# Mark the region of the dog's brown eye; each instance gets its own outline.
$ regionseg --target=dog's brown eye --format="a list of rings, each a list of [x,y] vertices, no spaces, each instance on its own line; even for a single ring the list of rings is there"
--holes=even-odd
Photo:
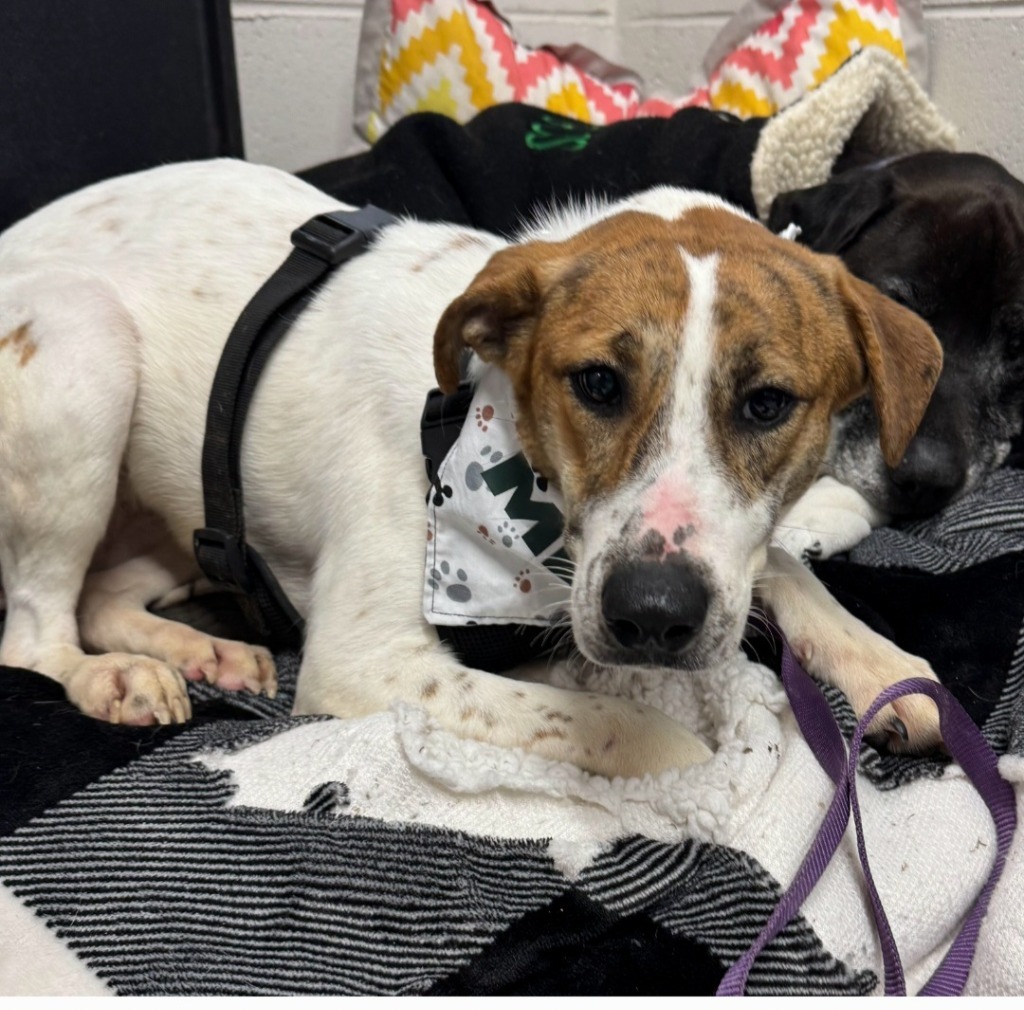
[[[618,405],[622,398],[622,387],[618,376],[613,369],[602,365],[593,365],[572,374],[573,384],[578,396],[585,405],[605,409],[612,408]]]
[[[760,427],[773,427],[783,422],[789,415],[796,401],[793,395],[782,389],[768,386],[756,390],[748,396],[742,407],[742,416],[744,420]]]

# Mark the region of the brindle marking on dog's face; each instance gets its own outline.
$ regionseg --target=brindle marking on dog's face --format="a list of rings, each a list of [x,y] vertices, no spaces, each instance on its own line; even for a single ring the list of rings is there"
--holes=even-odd
[[[733,484],[740,505],[768,496],[777,504],[792,501],[813,477],[828,441],[830,414],[866,387],[865,372],[831,275],[836,265],[772,236],[758,225],[723,210],[694,210],[678,223],[636,213],[620,215],[594,226],[566,246],[544,293],[531,335],[511,345],[501,364],[513,381],[521,412],[520,431],[529,459],[562,487],[572,520],[585,503],[605,496],[642,472],[648,460],[664,452],[668,428],[684,390],[677,385],[692,283],[683,255],[715,262],[716,291],[704,361],[694,362],[682,386],[707,385],[706,417],[688,437],[709,440],[722,474]],[[789,418],[777,428],[763,429],[743,418],[743,405],[751,393],[765,387],[779,388],[797,399]],[[621,401],[609,410],[599,410],[581,398],[573,377],[594,366],[605,366],[618,376]]]
[[[583,652],[598,663],[640,662],[611,638],[601,616],[602,588],[613,568],[641,558],[662,561],[684,556],[707,590],[708,615],[694,643],[670,662],[689,668],[703,667],[737,646],[749,605],[753,578],[760,565],[776,516],[813,481],[828,445],[831,415],[867,388],[869,370],[879,370],[877,340],[840,263],[778,238],[759,225],[727,210],[701,208],[673,220],[635,211],[617,213],[564,242],[523,244],[498,253],[441,321],[435,343],[439,380],[451,382],[463,343],[504,370],[515,389],[519,433],[527,456],[538,470],[558,483],[566,501],[566,544],[577,563],[572,606],[575,636]],[[785,401],[787,408],[767,424],[750,413],[750,401],[766,392]],[[610,375],[615,395],[595,402],[580,378],[599,370],[598,390],[607,390]]]

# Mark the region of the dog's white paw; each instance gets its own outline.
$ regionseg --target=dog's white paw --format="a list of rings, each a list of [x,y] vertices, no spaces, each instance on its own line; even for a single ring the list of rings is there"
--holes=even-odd
[[[872,527],[868,521],[858,514],[840,509],[824,508],[806,512],[793,510],[783,520],[786,525],[778,527],[773,536],[773,544],[782,548],[805,563],[814,560],[821,560],[848,550],[864,539],[871,531]]]
[[[191,707],[184,679],[178,672],[163,662],[148,657],[119,653],[110,653],[97,656],[86,656],[64,680],[68,699],[87,715],[108,722],[139,726],[186,722],[191,716]]]
[[[782,548],[805,563],[826,558],[850,549],[862,540],[876,527],[885,521],[885,517],[872,506],[855,490],[829,477],[822,477],[781,517],[773,536],[773,544]]]
[[[866,635],[849,636],[833,656],[816,655],[813,645],[804,642],[793,648],[807,670],[842,689],[858,719],[862,718],[882,691],[904,680],[919,678],[939,682],[929,663],[924,659],[908,654],[886,638],[869,631]],[[887,705],[875,715],[865,738],[875,746],[896,753],[923,753],[936,749],[942,742],[937,705],[925,695],[907,695]]]
[[[269,651],[265,648],[240,642],[212,637],[183,625],[175,624],[167,627],[153,644],[153,651],[178,671],[186,680],[203,681],[229,691],[247,690],[255,694],[264,693],[272,699],[277,693],[276,667]]]

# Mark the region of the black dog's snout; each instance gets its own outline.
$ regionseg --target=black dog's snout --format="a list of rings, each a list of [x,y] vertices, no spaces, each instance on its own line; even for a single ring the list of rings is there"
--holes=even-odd
[[[607,579],[602,592],[602,614],[607,628],[618,644],[633,652],[639,651],[655,658],[677,654],[689,644],[703,625],[708,609],[708,592],[700,576],[689,565],[667,561],[641,561],[617,567]]]
[[[904,458],[891,475],[893,484],[899,489],[904,513],[915,515],[931,515],[952,500],[963,486],[966,479],[968,462],[966,452],[949,440],[919,436],[912,440]]]

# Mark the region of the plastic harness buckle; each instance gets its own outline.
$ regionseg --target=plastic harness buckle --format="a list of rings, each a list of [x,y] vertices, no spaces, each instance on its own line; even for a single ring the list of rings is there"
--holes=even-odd
[[[309,253],[331,266],[336,266],[363,251],[376,231],[395,220],[392,216],[374,206],[368,206],[355,211],[339,211],[319,215],[303,224],[292,233],[291,242],[295,248]]]
[[[202,570],[211,581],[234,588],[245,593],[251,592],[252,586],[246,561],[245,544],[239,541],[236,536],[216,528],[202,528],[194,531],[193,538],[194,552]]]

